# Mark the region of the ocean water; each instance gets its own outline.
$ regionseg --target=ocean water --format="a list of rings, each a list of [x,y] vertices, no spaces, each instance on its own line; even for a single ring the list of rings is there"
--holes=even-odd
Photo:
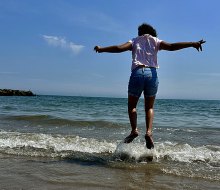
[[[144,101],[141,99],[138,105],[138,127],[141,135],[129,144],[124,144],[123,139],[131,132],[127,112],[127,98],[66,97],[62,96],[37,96],[35,97],[0,97],[0,189],[201,189],[220,189],[220,101],[204,100],[171,100],[157,99],[155,105],[155,113],[153,135],[156,147],[152,150],[146,149],[144,139],[145,127]]]

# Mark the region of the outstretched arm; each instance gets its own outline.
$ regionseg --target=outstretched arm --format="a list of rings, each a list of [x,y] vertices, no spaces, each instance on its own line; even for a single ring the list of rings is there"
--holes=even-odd
[[[133,49],[132,48],[132,44],[129,42],[119,45],[117,45],[105,47],[96,46],[95,45],[94,50],[99,53],[105,52],[112,53],[119,53]]]
[[[206,42],[207,41],[201,40],[197,42],[183,42],[173,43],[169,43],[162,41],[160,44],[160,50],[163,50],[174,51],[182,49],[191,47],[195,48],[199,51],[202,51],[202,44]]]

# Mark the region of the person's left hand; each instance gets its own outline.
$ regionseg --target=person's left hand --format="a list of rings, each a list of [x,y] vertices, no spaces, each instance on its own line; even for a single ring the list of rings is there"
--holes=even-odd
[[[197,42],[195,42],[193,43],[193,47],[197,49],[198,51],[202,51],[202,44],[206,42],[207,41],[204,41],[203,39]]]

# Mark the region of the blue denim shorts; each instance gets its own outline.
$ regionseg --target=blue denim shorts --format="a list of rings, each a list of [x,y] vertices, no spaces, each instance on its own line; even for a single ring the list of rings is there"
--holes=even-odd
[[[144,96],[147,97],[156,96],[157,91],[159,82],[157,74],[157,69],[155,68],[139,67],[135,69],[134,69],[131,74],[128,86],[128,95],[139,97],[141,96],[142,92],[144,92]]]

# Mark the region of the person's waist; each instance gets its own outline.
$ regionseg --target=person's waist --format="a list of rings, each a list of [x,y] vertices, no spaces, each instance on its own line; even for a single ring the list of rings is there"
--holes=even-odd
[[[147,68],[157,69],[158,68],[154,67],[143,65],[139,65],[133,69]]]
[[[138,65],[137,68],[157,68],[155,67],[144,65]]]

